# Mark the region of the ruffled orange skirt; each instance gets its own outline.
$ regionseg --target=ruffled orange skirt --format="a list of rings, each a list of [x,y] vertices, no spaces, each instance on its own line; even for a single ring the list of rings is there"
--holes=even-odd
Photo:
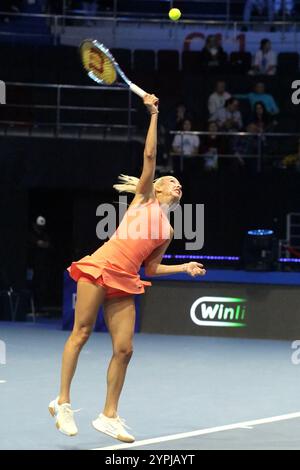
[[[130,273],[111,263],[106,259],[95,258],[92,256],[87,256],[73,263],[67,269],[72,279],[76,281],[81,280],[102,286],[106,291],[106,298],[142,294],[145,292],[144,286],[151,286],[153,283],[146,281],[142,281],[137,273]]]

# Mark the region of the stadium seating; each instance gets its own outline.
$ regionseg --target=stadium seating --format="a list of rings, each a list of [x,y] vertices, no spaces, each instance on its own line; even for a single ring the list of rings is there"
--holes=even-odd
[[[278,56],[278,74],[282,75],[293,74],[297,73],[299,70],[299,54],[296,52],[293,52],[289,53],[279,53]]]
[[[180,101],[184,101],[193,114],[195,122],[202,127],[207,125],[207,99],[218,79],[225,79],[228,89],[234,94],[241,94],[250,92],[258,79],[266,83],[266,90],[274,96],[280,108],[280,122],[285,130],[300,128],[300,123],[295,119],[298,109],[291,101],[291,79],[296,80],[299,76],[299,53],[279,53],[278,58],[278,74],[274,76],[251,76],[247,74],[251,64],[251,54],[247,52],[232,52],[226,67],[215,69],[213,74],[211,69],[203,69],[201,62],[201,53],[196,51],[182,51],[181,59],[177,50],[145,50],[113,49],[113,53],[122,67],[137,84],[146,90],[157,94],[166,109],[171,109]],[[4,66],[1,71],[1,79],[7,82],[26,82],[75,85],[94,85],[83,70],[77,48],[70,46],[52,46],[8,45],[1,43],[0,53]],[[101,93],[100,89],[95,91],[69,90],[63,89],[61,95],[61,105],[72,106],[107,107],[128,108],[128,95],[124,93],[114,93],[106,90]],[[23,87],[22,93],[15,88],[9,87],[8,92],[9,98],[16,104],[38,105],[42,104],[55,106],[57,101],[57,89],[31,88]],[[7,109],[6,120],[31,121],[38,119],[43,122],[56,121],[52,109],[16,109]],[[123,111],[106,113],[101,111],[93,116],[96,121],[123,122],[124,116]],[[241,100],[240,106],[246,122],[251,112],[247,100]],[[75,119],[70,110],[62,112],[62,121],[65,116],[67,121]],[[91,114],[87,117],[86,113],[80,113],[78,121],[91,122]],[[141,107],[139,100],[133,96],[133,107]]]
[[[179,68],[179,54],[177,50],[159,50],[157,54],[158,68],[159,73],[166,73],[170,74],[178,72]]]
[[[139,72],[142,71],[152,73],[155,71],[155,52],[152,50],[145,50],[139,49],[141,50],[135,50],[133,54],[133,58],[134,68],[135,72]]]

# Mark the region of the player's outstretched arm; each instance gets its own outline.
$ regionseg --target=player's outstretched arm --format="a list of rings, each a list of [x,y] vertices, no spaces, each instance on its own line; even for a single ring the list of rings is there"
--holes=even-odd
[[[158,111],[158,98],[154,95],[147,94],[143,99],[144,103],[150,114],[150,122],[146,139],[144,151],[143,170],[136,190],[136,194],[142,194],[146,200],[147,199],[154,196],[153,181],[155,173],[156,165],[157,143],[157,133]]]

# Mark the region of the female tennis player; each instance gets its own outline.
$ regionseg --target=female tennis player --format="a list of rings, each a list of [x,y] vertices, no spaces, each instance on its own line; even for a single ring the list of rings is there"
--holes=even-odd
[[[156,164],[158,108],[158,98],[154,95],[147,94],[143,100],[151,116],[144,151],[143,169],[140,179],[121,174],[119,178],[122,184],[113,185],[117,191],[135,193],[134,197],[118,228],[111,238],[92,254],[72,263],[68,269],[71,276],[77,283],[77,297],[74,328],[65,346],[62,363],[60,395],[49,404],[49,411],[56,421],[56,427],[63,433],[72,437],[78,432],[70,402],[70,388],[80,352],[93,330],[99,308],[103,303],[105,321],[112,339],[113,354],[107,371],[107,391],[105,404],[102,412],[92,423],[95,429],[125,442],[134,442],[134,437],[127,432],[125,421],[118,416],[118,404],[128,364],[132,355],[132,347],[135,319],[135,310],[134,295],[145,293],[144,286],[152,283],[140,280],[138,273],[141,263],[145,262],[145,271],[147,275],[159,275],[185,272],[192,276],[205,275],[205,270],[202,264],[194,262],[170,266],[160,264],[164,254],[173,236],[173,230],[169,223],[165,208],[169,208],[179,203],[182,195],[181,185],[177,179],[172,176],[165,176],[154,180]],[[136,231],[137,226],[146,228],[146,235]]]

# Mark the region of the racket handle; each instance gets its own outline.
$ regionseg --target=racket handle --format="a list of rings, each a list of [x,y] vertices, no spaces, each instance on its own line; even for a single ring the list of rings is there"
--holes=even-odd
[[[133,83],[131,83],[130,86],[131,91],[133,92],[142,98],[144,98],[144,97],[147,93],[142,89]]]

